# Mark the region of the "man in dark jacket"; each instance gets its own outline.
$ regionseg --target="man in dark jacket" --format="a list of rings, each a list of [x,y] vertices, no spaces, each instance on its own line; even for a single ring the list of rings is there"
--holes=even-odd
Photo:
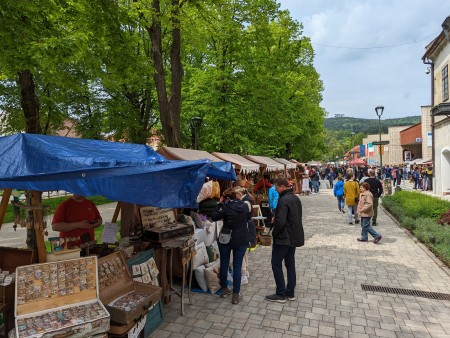
[[[302,206],[300,200],[289,188],[289,184],[285,178],[279,178],[276,183],[277,190],[280,196],[278,201],[273,228],[273,246],[271,262],[276,286],[276,294],[266,296],[266,300],[274,302],[285,303],[287,299],[292,301],[295,300],[296,273],[295,266],[295,255],[296,247],[300,247],[304,245],[304,233],[302,225]],[[282,266],[284,260],[287,271],[287,285],[286,287]]]
[[[381,182],[378,178],[375,177],[375,170],[371,169],[369,171],[369,178],[364,181],[370,184],[370,192],[372,193],[373,197],[373,203],[374,215],[372,219],[372,226],[376,226],[377,224],[377,219],[378,209],[379,199],[381,196],[383,192],[383,186]]]

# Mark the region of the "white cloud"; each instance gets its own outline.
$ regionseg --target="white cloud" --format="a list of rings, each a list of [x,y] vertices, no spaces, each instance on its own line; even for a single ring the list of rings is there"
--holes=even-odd
[[[390,118],[414,115],[420,115],[420,106],[430,104],[430,76],[425,74],[426,67],[421,60],[426,46],[442,31],[441,24],[450,12],[445,0],[395,0],[280,0],[281,8],[289,10],[293,18],[303,23],[305,35],[311,38],[316,55],[315,66],[324,83],[325,90],[322,105],[332,116],[337,113],[349,116],[375,118],[374,107],[379,104],[385,105],[385,118]],[[334,47],[353,47],[348,49]]]

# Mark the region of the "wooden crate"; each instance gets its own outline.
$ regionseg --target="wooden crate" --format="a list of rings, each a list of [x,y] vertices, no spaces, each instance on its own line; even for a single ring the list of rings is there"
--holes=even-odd
[[[32,337],[37,338],[43,338],[59,336],[64,337],[78,338],[89,337],[107,332],[110,324],[110,315],[98,298],[97,257],[86,257],[82,258],[51,263],[46,263],[23,266],[16,268],[15,318],[16,334],[18,338]]]
[[[10,274],[15,272],[16,268],[20,266],[29,265],[38,262],[38,256],[36,250],[28,249],[21,249],[4,247],[0,247],[0,269],[3,271],[9,271]],[[14,304],[15,290],[15,284],[11,284],[3,288],[5,289],[1,291],[0,298],[0,303],[10,304]],[[4,303],[3,300],[3,295],[4,297]]]
[[[132,279],[123,256],[121,252],[116,252],[99,259],[99,271],[100,299],[108,310],[111,315],[111,322],[119,324],[128,324],[133,322],[147,312],[154,305],[160,301],[162,294],[162,289],[161,287],[134,281]],[[122,301],[126,297],[130,297],[130,299],[135,299],[135,303],[130,306],[116,306],[117,303]]]

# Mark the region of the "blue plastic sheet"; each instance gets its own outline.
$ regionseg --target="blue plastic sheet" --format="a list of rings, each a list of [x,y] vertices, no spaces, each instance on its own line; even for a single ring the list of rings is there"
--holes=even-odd
[[[33,134],[18,134],[0,138],[0,188],[7,188],[44,191],[61,190],[86,196],[102,195],[112,200],[169,208],[197,207],[196,199],[209,170],[213,170],[209,160],[185,161],[169,161],[157,153],[150,147],[143,145]],[[223,171],[218,170],[219,174],[224,176]]]

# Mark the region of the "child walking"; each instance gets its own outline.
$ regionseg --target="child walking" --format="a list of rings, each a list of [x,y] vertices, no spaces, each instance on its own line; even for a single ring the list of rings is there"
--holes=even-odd
[[[339,174],[337,183],[334,186],[334,196],[337,197],[338,207],[339,211],[345,213],[344,208],[345,203],[344,192],[344,184],[342,176],[341,177]]]

